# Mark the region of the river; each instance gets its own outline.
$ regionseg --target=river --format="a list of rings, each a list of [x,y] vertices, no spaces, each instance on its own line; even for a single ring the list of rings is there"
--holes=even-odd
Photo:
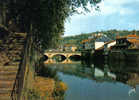
[[[47,64],[46,66],[49,70],[51,72],[55,72],[55,76],[62,81],[67,84],[68,88],[68,89],[65,93],[64,100],[139,100],[139,65],[135,63],[121,62],[102,63],[85,63],[77,62],[79,63],[69,64],[59,64],[61,63],[53,64]]]

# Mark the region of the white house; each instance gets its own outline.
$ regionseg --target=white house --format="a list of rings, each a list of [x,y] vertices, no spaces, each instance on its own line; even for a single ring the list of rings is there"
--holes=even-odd
[[[107,48],[111,48],[109,47],[116,45],[116,41],[111,41],[113,42],[108,43]]]
[[[96,50],[104,46],[104,42],[95,42],[95,50]]]

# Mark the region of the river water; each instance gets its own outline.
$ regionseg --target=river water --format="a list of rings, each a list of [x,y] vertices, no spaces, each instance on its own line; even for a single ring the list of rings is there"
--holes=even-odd
[[[118,62],[102,63],[86,63],[76,62],[78,63],[68,64],[59,64],[61,63],[53,64],[47,64],[46,67],[49,68],[49,71],[55,73],[54,77],[55,76],[62,81],[67,84],[68,88],[68,89],[65,93],[64,100],[139,100],[139,65],[135,63],[122,62]]]

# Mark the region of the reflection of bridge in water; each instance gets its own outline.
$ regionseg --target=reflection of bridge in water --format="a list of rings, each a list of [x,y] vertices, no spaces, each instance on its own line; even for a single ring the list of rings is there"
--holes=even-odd
[[[63,56],[65,59],[62,61],[57,63],[63,63],[63,64],[70,63],[76,63],[76,62],[71,60],[70,57],[74,56],[78,56],[81,57],[81,52],[47,52],[43,54],[48,58],[44,63],[46,64],[51,63],[56,63],[58,62],[52,58],[55,56]]]

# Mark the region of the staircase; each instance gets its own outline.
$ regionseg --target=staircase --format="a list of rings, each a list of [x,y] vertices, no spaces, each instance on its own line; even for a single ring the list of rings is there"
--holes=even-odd
[[[15,81],[17,76],[16,77],[19,68],[19,64],[21,63],[22,56],[22,52],[24,47],[25,37],[26,39],[26,34],[24,33],[12,33],[10,34],[5,38],[4,39],[0,39],[0,100],[13,100],[11,99],[11,95],[14,85]]]
[[[15,81],[18,68],[17,66],[0,66],[0,100],[12,100],[10,99],[12,88],[13,90],[13,86]]]

